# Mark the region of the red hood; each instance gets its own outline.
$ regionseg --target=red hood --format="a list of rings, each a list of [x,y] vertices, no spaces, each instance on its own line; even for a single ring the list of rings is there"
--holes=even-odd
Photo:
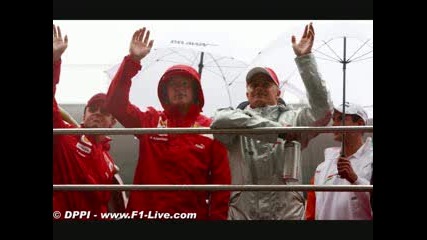
[[[198,101],[194,106],[200,113],[204,105],[204,97],[203,92],[201,87],[200,76],[196,70],[190,66],[186,65],[175,65],[166,70],[166,71],[161,78],[158,85],[158,96],[163,108],[164,108],[165,112],[169,112],[172,110],[169,104],[166,104],[165,99],[167,94],[165,86],[170,77],[179,74],[184,74],[189,76],[196,81]]]

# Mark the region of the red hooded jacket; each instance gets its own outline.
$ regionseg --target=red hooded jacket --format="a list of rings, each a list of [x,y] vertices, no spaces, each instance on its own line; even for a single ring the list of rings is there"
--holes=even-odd
[[[110,147],[109,142],[111,139],[107,137],[102,143],[97,143],[92,136],[78,135],[53,135],[53,184],[113,184],[114,163],[108,151]],[[109,191],[53,191],[53,211],[59,211],[61,215],[60,219],[64,219],[65,211],[91,211],[89,216],[84,216],[82,220],[93,219],[101,219],[100,213],[107,212],[110,195]],[[74,128],[63,120],[58,105],[54,97],[53,98],[53,128]],[[56,86],[59,80],[61,60],[53,63],[53,97],[55,96]]]
[[[226,148],[218,141],[206,136],[198,134],[144,134],[135,136],[139,139],[140,147],[139,158],[134,177],[134,184],[231,184],[231,179],[229,165]],[[129,102],[129,93],[131,85],[131,80],[141,68],[140,63],[133,60],[127,55],[123,61],[110,86],[107,95],[107,107],[122,125],[128,128],[188,127],[210,127],[211,119],[200,114],[204,101],[203,94],[200,83],[200,76],[193,68],[183,65],[178,65],[168,69],[159,81],[158,92],[164,111],[158,111],[151,107],[146,111],[142,111],[137,107]],[[137,211],[167,213],[171,214],[178,213],[197,213],[197,219],[208,219],[223,220],[227,219],[229,199],[230,195],[229,191],[153,191],[131,191],[128,204],[128,212]],[[187,74],[197,81],[198,100],[191,108],[187,115],[182,118],[178,118],[174,111],[164,100],[164,85],[170,76],[178,73]]]

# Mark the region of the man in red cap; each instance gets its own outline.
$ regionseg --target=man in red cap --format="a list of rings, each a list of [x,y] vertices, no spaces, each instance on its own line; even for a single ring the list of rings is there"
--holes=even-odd
[[[53,184],[113,184],[114,175],[118,173],[112,158],[109,153],[110,146],[109,143],[111,139],[104,135],[54,135],[53,140]],[[111,196],[110,191],[53,191],[53,203],[54,219],[64,219],[66,211],[85,211],[84,219],[101,219],[100,214],[108,211]],[[53,27],[53,128],[72,128],[76,127],[66,122],[61,115],[61,111],[55,99],[56,86],[59,82],[61,62],[61,57],[68,45],[68,40],[67,35],[63,38],[59,27],[54,26]],[[83,121],[80,127],[93,128],[110,128],[114,126],[116,121],[110,112],[105,109],[106,94],[102,93],[97,93],[88,101],[84,110]]]
[[[295,61],[307,90],[309,106],[301,109],[292,109],[279,102],[280,96],[279,80],[272,68],[262,67],[255,67],[249,71],[246,78],[247,84],[247,97],[249,104],[241,106],[236,110],[228,108],[219,110],[215,114],[211,128],[241,128],[299,126],[323,126],[329,123],[333,107],[326,87],[318,72],[316,63],[311,51],[314,39],[314,27],[310,24],[305,27],[304,33],[299,43],[292,35],[292,44],[296,57]],[[289,184],[301,184],[301,168],[300,161],[301,151],[316,134],[279,134],[257,135],[228,135],[218,134],[214,136],[228,147],[233,184],[257,184],[266,185]],[[242,191],[231,192],[229,218],[233,220],[304,220],[304,198],[302,192],[284,191],[260,191],[256,192]]]
[[[144,28],[137,30],[134,34],[130,44],[129,55],[125,57],[112,81],[107,94],[107,107],[123,126],[129,128],[203,127],[209,127],[211,120],[200,113],[204,104],[204,97],[200,82],[200,76],[196,70],[189,66],[183,65],[175,65],[168,69],[161,78],[158,85],[158,97],[165,111],[159,111],[150,106],[145,112],[129,102],[129,93],[131,85],[131,80],[141,68],[140,62],[150,51],[153,45],[153,40],[149,41],[149,32]],[[220,142],[207,135],[191,134],[145,134],[136,136],[139,140],[139,158],[134,177],[133,184],[175,184],[179,185],[196,184],[230,184],[230,172],[226,149]],[[230,193],[226,191],[177,191],[131,191],[127,211],[131,213],[136,213],[140,219],[147,219],[145,215],[156,212],[166,217],[161,219],[179,219],[180,216],[186,219],[211,220],[227,220],[228,206]],[[192,214],[187,217],[180,214]],[[144,95],[144,91],[139,94]]]

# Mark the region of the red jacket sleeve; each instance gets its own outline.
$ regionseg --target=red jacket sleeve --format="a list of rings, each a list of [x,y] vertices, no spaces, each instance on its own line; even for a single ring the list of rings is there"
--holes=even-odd
[[[305,215],[306,216],[306,220],[315,220],[315,214],[316,200],[315,191],[308,191],[307,194],[307,203]],[[312,177],[310,181],[310,184],[314,185],[314,177]]]
[[[228,157],[228,153],[225,147],[221,143],[214,139],[211,154],[213,156],[213,160],[211,166],[211,171],[209,184],[231,184],[231,176]],[[229,205],[230,197],[230,191],[212,191],[210,198],[210,209],[209,220],[227,220],[228,214]]]
[[[126,56],[122,62],[109,87],[107,94],[107,103],[106,105],[109,110],[117,119],[124,127],[131,128],[146,127],[144,123],[147,122],[152,122],[150,118],[151,114],[146,114],[137,107],[129,102],[129,95],[131,84],[131,80],[138,72],[141,68],[140,63],[133,60],[130,56]],[[141,123],[141,118],[145,120]]]
[[[55,62],[53,62],[53,96],[55,96],[56,90],[56,86],[59,82],[60,74],[61,62],[63,61],[59,60]]]
[[[59,83],[61,64],[61,60],[59,60],[53,63],[53,128],[69,128],[70,126],[63,121],[58,105],[55,98],[56,89],[56,85]],[[58,136],[60,135],[56,135],[54,136]]]

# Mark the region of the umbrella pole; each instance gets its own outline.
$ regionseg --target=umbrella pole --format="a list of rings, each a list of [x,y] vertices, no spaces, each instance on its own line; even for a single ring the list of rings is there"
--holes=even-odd
[[[203,66],[204,66],[203,64],[204,52],[201,52],[200,61],[198,67],[199,67],[198,72],[201,77],[202,74]]]
[[[230,92],[229,85],[226,84],[227,93],[228,93],[229,102],[229,106],[232,107],[233,105],[232,104],[231,93]]]
[[[346,37],[344,36],[343,40],[344,40],[343,59],[341,63],[343,64],[343,100],[342,104],[343,108],[342,111],[342,126],[345,126],[345,119],[346,119],[345,115],[346,97],[346,64],[349,63],[346,58]],[[341,153],[341,157],[345,157],[345,132],[343,132],[342,135]]]
[[[198,65],[199,69],[198,68],[198,72],[200,76],[201,77],[204,65],[203,63],[204,57],[204,53],[202,50],[200,57],[200,61]],[[229,90],[228,86],[226,86],[229,100],[230,107],[232,106],[232,102],[230,90]],[[227,82],[226,83],[227,85]]]

